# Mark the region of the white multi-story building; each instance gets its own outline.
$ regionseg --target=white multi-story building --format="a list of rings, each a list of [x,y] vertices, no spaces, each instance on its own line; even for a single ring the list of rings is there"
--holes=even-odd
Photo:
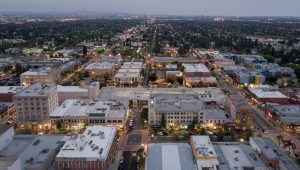
[[[164,115],[166,120],[167,125],[180,125],[185,126],[192,122],[194,118],[195,119],[199,119],[197,120],[201,123],[204,123],[204,116],[205,108],[203,102],[198,99],[194,94],[189,95],[167,94],[158,94],[156,95],[150,95],[150,101],[148,104],[149,114],[148,119],[149,125],[153,126],[160,125],[162,115]]]
[[[18,121],[18,124],[22,126],[25,125],[30,128],[30,127],[34,128],[38,127],[39,128],[50,128],[49,119],[50,121],[50,115],[58,106],[58,100],[57,89],[55,83],[36,83],[26,88],[14,96],[14,99]]]
[[[216,170],[219,168],[217,168],[219,164],[218,157],[215,151],[212,143],[210,140],[209,136],[197,136],[193,135],[192,137],[191,135],[191,141],[190,141],[194,158],[197,164],[198,170]]]
[[[56,127],[56,123],[60,120],[65,128],[78,130],[83,129],[86,124],[93,125],[109,125],[120,126],[120,127],[124,126],[126,122],[127,114],[128,108],[127,110],[128,105],[113,100],[107,101],[82,100],[66,100],[62,105],[52,112],[50,116],[52,127]]]
[[[70,140],[67,141],[60,150],[55,159],[55,169],[59,170],[70,169],[85,169],[104,170],[108,169],[109,165],[111,164],[115,154],[117,150],[117,145],[115,141],[117,131],[115,127],[95,126],[89,126],[83,134],[71,136]]]
[[[21,85],[26,86],[28,86],[35,83],[44,83],[57,82],[60,78],[60,73],[58,69],[49,67],[41,67],[43,68],[33,69],[32,69],[21,74],[20,77]]]

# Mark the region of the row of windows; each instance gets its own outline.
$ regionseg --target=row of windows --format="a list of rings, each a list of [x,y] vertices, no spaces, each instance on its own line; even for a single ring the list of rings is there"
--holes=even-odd
[[[196,115],[199,113],[197,112],[190,113],[182,112],[178,113],[180,112],[167,112],[169,113],[164,112],[160,113],[161,112],[155,114],[158,115],[163,115],[161,114],[168,115],[186,115],[186,114],[190,115],[191,114]],[[203,113],[200,113],[200,115],[203,115]]]

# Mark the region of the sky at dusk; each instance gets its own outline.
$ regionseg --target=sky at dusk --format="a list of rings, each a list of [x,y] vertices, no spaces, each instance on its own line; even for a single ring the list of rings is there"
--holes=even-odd
[[[18,11],[49,12],[53,11],[66,12],[72,11],[93,12],[127,13],[142,14],[155,14],[162,15],[160,14],[181,15],[211,15],[216,16],[220,15],[225,16],[300,16],[300,0],[0,0],[0,11]]]

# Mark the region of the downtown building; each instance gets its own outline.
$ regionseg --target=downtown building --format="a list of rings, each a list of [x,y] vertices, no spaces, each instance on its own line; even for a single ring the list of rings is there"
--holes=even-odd
[[[278,152],[282,157],[277,159],[283,162],[278,164],[276,166],[272,166],[262,157],[263,153],[257,150],[259,150],[250,140],[250,143],[246,142],[211,142],[209,136],[192,135],[188,143],[148,143],[146,157],[145,170],[167,170],[171,169],[182,170],[253,170],[267,170],[272,169],[276,170],[281,169],[295,170],[300,168],[282,151]],[[278,147],[273,148],[273,144],[269,151],[279,149]],[[267,140],[272,140],[268,138]]]
[[[60,78],[60,73],[58,69],[49,67],[43,67],[36,69],[32,69],[21,74],[20,77],[21,85],[24,86],[29,86],[35,83],[52,83],[50,82],[56,83]]]
[[[116,135],[117,131],[115,127],[95,126],[88,126],[83,134],[73,135],[71,137],[63,146],[60,150],[55,159],[55,170],[76,169],[99,170],[107,170],[113,159],[117,151]]]
[[[148,123],[151,127],[156,128],[154,127],[159,127],[161,122],[162,116],[164,116],[166,121],[166,126],[173,126],[182,128],[186,128],[196,118],[200,124],[205,127],[211,128],[231,122],[231,118],[229,114],[228,114],[225,109],[218,108],[215,104],[211,104],[203,101],[201,97],[197,95],[193,94],[180,95],[178,94],[151,94],[150,97],[150,101],[148,104],[149,113],[148,111]]]
[[[249,105],[242,96],[241,96],[237,94],[233,94],[231,95],[227,95],[225,101],[225,106],[226,108],[229,112],[230,113],[234,123],[236,126],[237,127],[244,129],[248,127],[253,127],[252,110]]]
[[[37,83],[28,87],[21,91],[13,97],[16,108],[16,111],[18,123],[19,126],[29,128],[33,128],[46,129],[50,128],[50,115],[58,106],[58,97],[56,85],[53,83]]]
[[[124,62],[122,66],[117,72],[114,77],[114,79],[113,79],[115,83],[124,84],[131,84],[140,82],[141,78],[140,74],[141,74],[142,69],[143,65],[143,62]]]
[[[79,130],[83,129],[87,125],[108,125],[120,127],[124,127],[127,119],[128,111],[128,105],[115,100],[99,101],[94,100],[76,99],[71,99],[67,100],[50,114],[51,127],[55,129],[58,122],[62,122],[62,128],[72,130]]]

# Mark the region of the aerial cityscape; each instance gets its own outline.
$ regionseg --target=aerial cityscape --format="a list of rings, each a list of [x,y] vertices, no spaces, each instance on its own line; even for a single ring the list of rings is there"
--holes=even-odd
[[[250,2],[224,0],[214,8],[215,3],[205,0],[187,2],[178,0],[161,2],[144,0],[131,2],[116,0],[109,2],[105,0],[83,2],[75,0],[73,4],[69,1],[33,1],[10,0],[12,2],[0,2],[0,170],[300,170],[300,21],[299,2],[293,0],[269,2],[266,11],[261,7],[267,4],[256,0]],[[198,9],[192,6],[204,4]]]

